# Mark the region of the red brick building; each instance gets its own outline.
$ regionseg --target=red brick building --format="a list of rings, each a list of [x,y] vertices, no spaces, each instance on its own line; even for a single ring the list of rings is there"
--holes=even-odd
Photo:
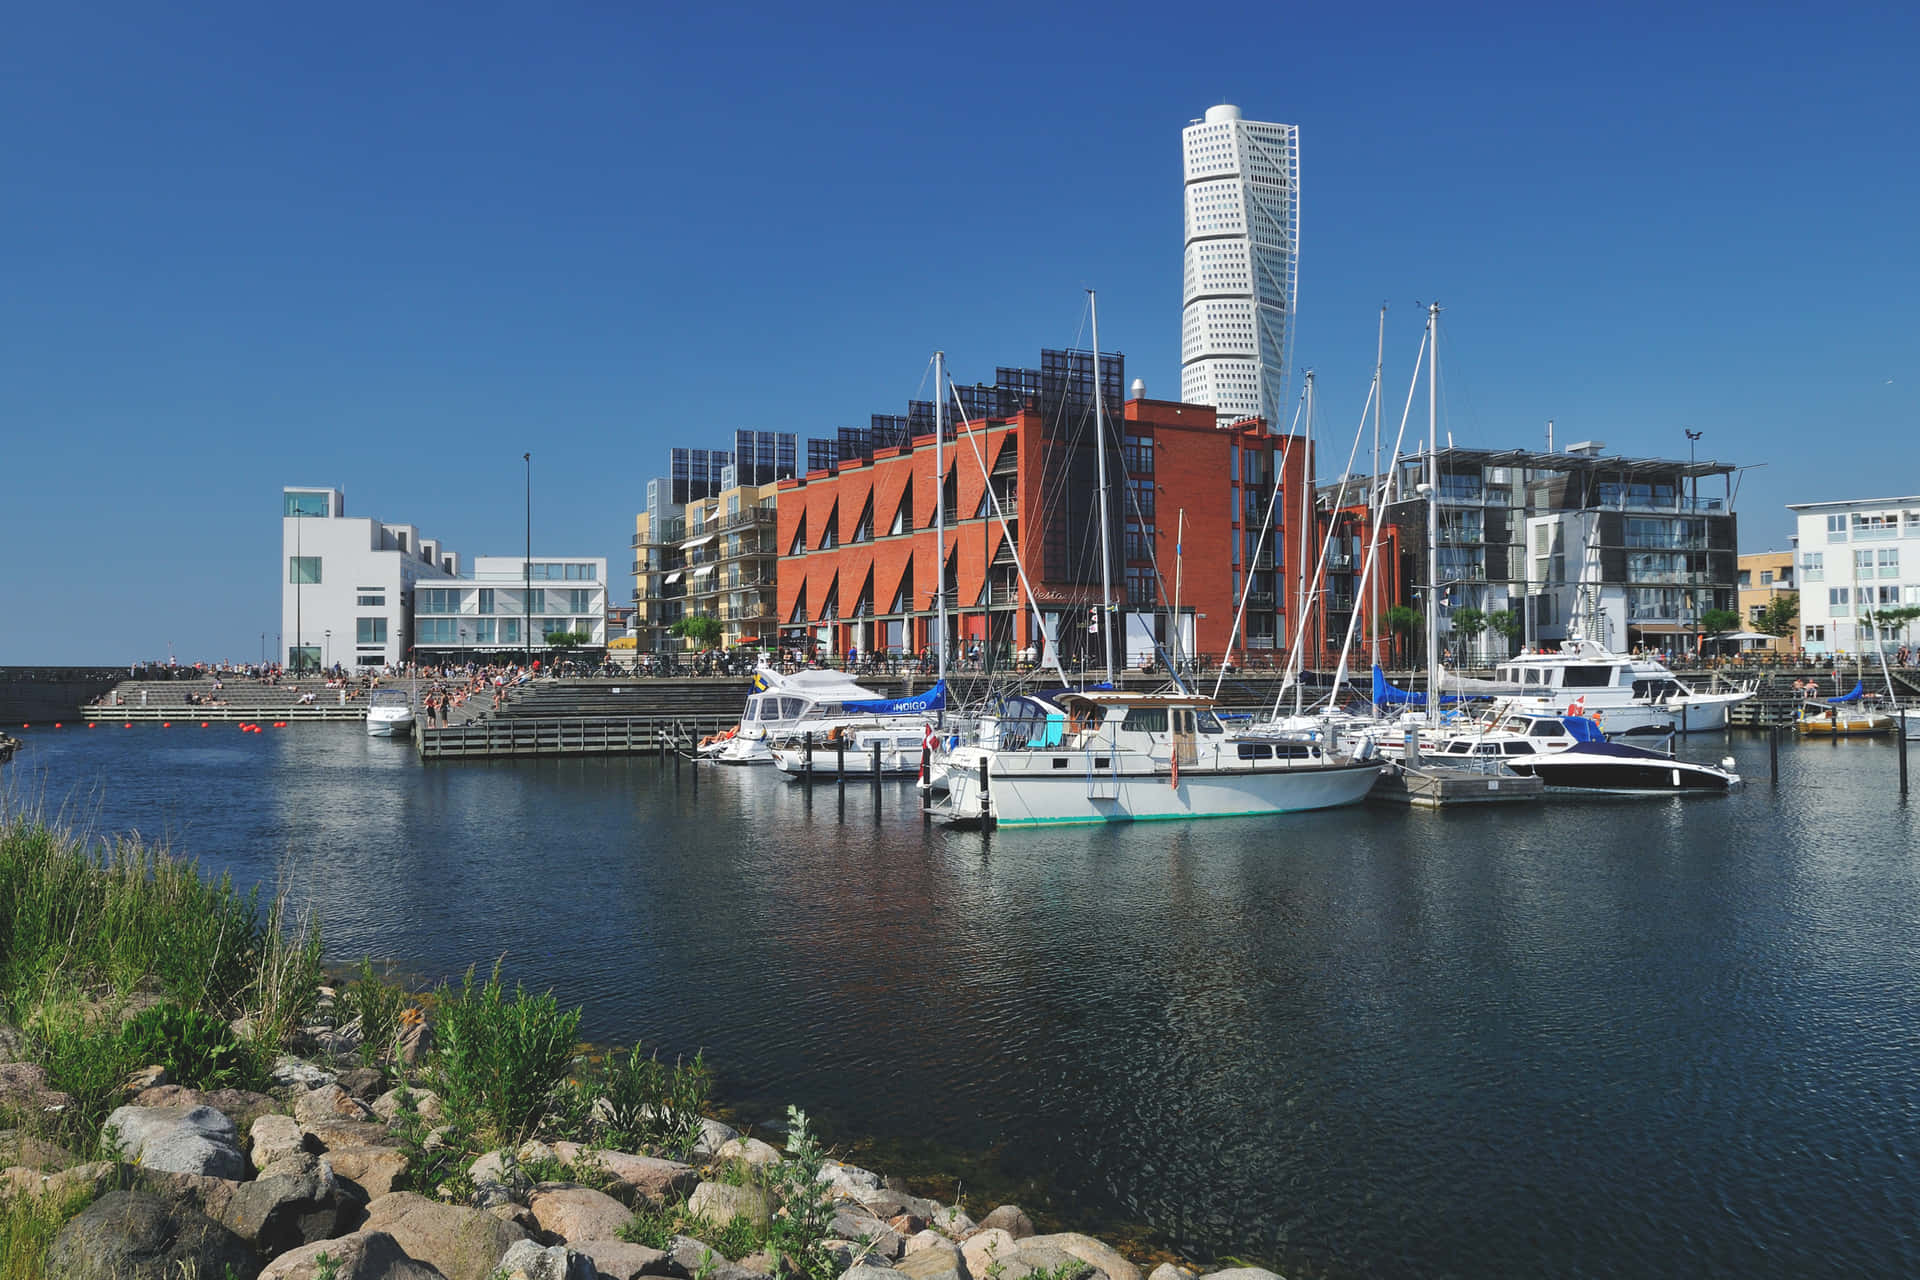
[[[914,653],[935,648],[935,490],[945,493],[949,653],[959,659],[978,652],[997,666],[1041,642],[1032,609],[1020,584],[1014,550],[1066,664],[1103,661],[1100,632],[1089,625],[1102,600],[1090,366],[1081,379],[1042,395],[1020,394],[1016,411],[950,427],[938,482],[931,420],[915,409],[924,431],[782,482],[778,492],[778,611],[782,643],[826,656],[879,652]],[[1183,653],[1216,656],[1226,649],[1243,582],[1252,587],[1235,654],[1276,661],[1289,643],[1304,587],[1302,541],[1314,539],[1311,506],[1303,526],[1300,501],[1310,462],[1304,441],[1270,434],[1259,421],[1220,426],[1211,408],[1135,398],[1116,415],[1118,359],[1104,372],[1111,387],[1106,445],[1115,662],[1137,665],[1174,639],[1170,614],[1178,594]],[[1282,469],[1281,495],[1265,547],[1255,548],[1272,503],[1275,466]],[[1080,361],[1085,353],[1045,353]],[[1185,537],[1176,545],[1183,510]]]

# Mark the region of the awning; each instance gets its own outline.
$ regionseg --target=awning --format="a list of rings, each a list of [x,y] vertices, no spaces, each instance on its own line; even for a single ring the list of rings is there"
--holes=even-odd
[[[693,549],[716,540],[717,534],[707,534],[685,541],[681,545],[682,550]]]
[[[666,576],[665,581],[666,584],[673,584],[679,582],[683,576],[683,571],[674,571]]]
[[[711,564],[707,564],[695,568],[692,572],[695,577],[705,576],[713,573],[717,566]]]

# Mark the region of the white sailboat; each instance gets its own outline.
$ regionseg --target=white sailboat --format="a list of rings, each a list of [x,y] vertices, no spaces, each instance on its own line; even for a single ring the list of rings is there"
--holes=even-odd
[[[1357,803],[1379,779],[1377,760],[1342,756],[1320,743],[1241,737],[1229,732],[1213,713],[1213,698],[1183,691],[1150,695],[1109,690],[1060,693],[1050,704],[1062,712],[1058,725],[1043,706],[1035,724],[988,719],[977,741],[954,748],[945,757],[948,797],[938,814],[955,824],[991,824],[1009,827],[1268,815]],[[1105,467],[1105,422],[1096,309],[1092,320],[1094,401],[1103,597],[1111,602],[1108,496]],[[1114,676],[1111,610],[1102,609],[1107,685]]]

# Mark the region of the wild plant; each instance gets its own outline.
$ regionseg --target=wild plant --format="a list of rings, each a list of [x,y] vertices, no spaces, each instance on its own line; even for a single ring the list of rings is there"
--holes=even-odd
[[[767,1242],[768,1250],[811,1280],[831,1280],[839,1272],[834,1260],[822,1245],[830,1237],[835,1212],[830,1192],[818,1179],[826,1157],[811,1130],[805,1112],[791,1104],[787,1111],[788,1129],[785,1159],[771,1168],[769,1176],[784,1213],[775,1218]]]
[[[711,1099],[712,1074],[699,1053],[690,1063],[661,1064],[656,1054],[643,1055],[638,1043],[625,1055],[614,1054],[599,1080],[606,1143],[618,1149],[658,1148],[677,1159],[687,1158],[701,1137],[701,1120]]]
[[[357,969],[357,977],[344,990],[345,1004],[359,1023],[361,1032],[360,1057],[364,1065],[386,1070],[395,1056],[406,997],[401,989],[386,982],[376,973],[371,957],[363,957]]]
[[[468,1168],[474,1156],[468,1134],[454,1122],[437,1128],[420,1113],[417,1096],[404,1078],[396,1088],[396,1111],[392,1129],[399,1148],[408,1158],[401,1188],[438,1196],[445,1187],[457,1199],[463,1199],[472,1189]]]
[[[515,1146],[537,1126],[574,1056],[580,1010],[563,1011],[551,993],[529,994],[518,984],[508,998],[497,961],[487,981],[477,984],[471,967],[458,990],[444,985],[437,991],[439,1048],[435,1063],[436,1081],[451,1118],[507,1147]]]

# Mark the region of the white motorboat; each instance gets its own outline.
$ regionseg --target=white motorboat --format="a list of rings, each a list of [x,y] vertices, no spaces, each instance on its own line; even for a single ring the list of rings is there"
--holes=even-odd
[[[406,690],[395,688],[376,688],[370,692],[366,722],[366,733],[372,737],[404,737],[410,734],[414,726],[414,711],[412,699]]]
[[[1688,793],[1725,794],[1741,783],[1741,777],[1732,771],[1730,757],[1718,767],[1620,743],[1592,739],[1579,741],[1564,749],[1520,758],[1504,757],[1502,762],[1517,773],[1541,778],[1551,791],[1619,795],[1662,795]],[[1566,726],[1575,730],[1589,722],[1569,716]]]
[[[1002,726],[997,742],[958,746],[947,754],[948,801],[936,814],[955,824],[989,823],[1005,827],[1270,815],[1356,804],[1380,778],[1379,760],[1343,756],[1318,743],[1270,737],[1244,738],[1230,734],[1213,714],[1211,698],[1183,693],[1072,692],[1060,695],[1061,723],[1034,737]]]
[[[767,764],[773,762],[772,745],[819,726],[822,735],[833,722],[847,720],[861,714],[848,705],[888,701],[878,694],[860,685],[842,672],[831,670],[803,670],[787,677],[765,667],[755,674],[754,691],[747,700],[741,720],[733,731],[707,744],[698,754],[724,764]]]
[[[875,774],[876,747],[882,778],[917,778],[921,772],[924,753],[930,753],[929,730],[924,726],[897,724],[836,725],[823,737],[808,742],[789,739],[772,747],[774,763],[792,781],[833,781],[843,776],[871,780]]]
[[[1497,681],[1510,691],[1499,701],[1503,709],[1590,716],[1610,737],[1629,732],[1671,728],[1682,733],[1725,730],[1730,708],[1753,697],[1753,689],[1701,693],[1689,687],[1660,661],[1618,653],[1590,640],[1578,638],[1565,642],[1557,652],[1524,654],[1506,660],[1497,670]]]

